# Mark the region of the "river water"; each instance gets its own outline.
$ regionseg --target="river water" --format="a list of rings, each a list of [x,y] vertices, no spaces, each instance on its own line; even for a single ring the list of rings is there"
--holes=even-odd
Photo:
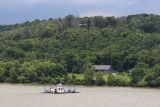
[[[156,88],[140,88],[120,87],[110,87],[104,86],[106,87],[90,86],[91,87],[83,86],[77,86],[75,89],[81,93],[69,94],[56,94],[42,93],[44,89],[44,86],[40,85],[34,85],[14,84],[0,84],[0,107],[160,107],[160,89]]]

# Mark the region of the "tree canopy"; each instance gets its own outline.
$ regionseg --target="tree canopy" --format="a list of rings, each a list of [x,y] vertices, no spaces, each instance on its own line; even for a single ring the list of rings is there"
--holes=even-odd
[[[89,69],[94,65],[99,64],[108,65],[112,65],[114,69],[118,72],[128,72],[130,69],[133,72],[131,76],[132,80],[131,82],[135,85],[141,84],[143,80],[145,81],[144,85],[155,86],[159,86],[159,72],[160,72],[158,67],[160,62],[160,16],[151,14],[140,14],[136,15],[132,15],[125,17],[121,17],[117,18],[113,17],[104,17],[100,16],[90,17],[76,17],[72,15],[69,15],[64,18],[60,18],[54,19],[50,18],[49,20],[36,20],[31,22],[27,21],[27,22],[21,24],[7,25],[0,25],[0,81],[15,82],[35,82],[42,81],[42,83],[46,82],[45,77],[54,82],[60,78],[57,77],[63,77],[67,75],[67,73],[76,73],[80,74],[85,72],[89,72],[89,70],[86,71],[87,67]],[[79,24],[86,24],[86,27],[80,27]],[[86,75],[86,82],[88,85],[88,78]]]

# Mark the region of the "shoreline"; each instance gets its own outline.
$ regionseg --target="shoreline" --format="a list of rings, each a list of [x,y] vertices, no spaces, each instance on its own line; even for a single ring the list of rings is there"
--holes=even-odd
[[[128,88],[140,88],[153,89],[160,89],[160,87],[151,87],[147,86],[149,87],[145,87],[131,86],[116,86],[102,85],[101,86],[97,85],[81,85],[67,84],[62,84],[65,86],[76,86],[89,87],[106,87],[115,88],[113,87],[118,88],[116,87],[122,88],[120,87],[125,88],[125,87]],[[11,85],[19,85],[30,86],[28,85],[33,86],[56,86],[56,84],[47,84],[33,83],[13,83],[5,82],[1,82],[0,85],[6,84]]]

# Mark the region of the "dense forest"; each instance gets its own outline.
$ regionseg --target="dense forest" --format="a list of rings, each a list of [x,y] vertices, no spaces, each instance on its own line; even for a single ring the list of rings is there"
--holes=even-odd
[[[76,17],[72,15],[69,15],[64,18],[51,19],[45,20],[36,20],[31,22],[27,21],[27,22],[21,24],[7,25],[0,25],[0,82],[27,83],[58,83],[60,82],[65,83],[88,84],[94,84],[101,85],[106,84],[110,85],[139,86],[160,86],[160,16],[152,14],[139,14],[137,15],[130,15],[126,17],[118,17],[120,18],[110,17],[97,16],[91,17]],[[91,70],[92,65],[101,65],[99,64],[108,65],[112,65],[115,70],[121,75],[126,75],[130,78],[130,82],[126,84],[119,84],[120,80],[115,79],[114,75],[110,74],[108,77],[108,81],[104,81],[102,73],[93,74]],[[70,78],[68,77],[68,73],[79,74],[84,74],[85,78],[82,80],[77,79],[74,75]],[[129,71],[132,71],[132,74],[128,74]]]

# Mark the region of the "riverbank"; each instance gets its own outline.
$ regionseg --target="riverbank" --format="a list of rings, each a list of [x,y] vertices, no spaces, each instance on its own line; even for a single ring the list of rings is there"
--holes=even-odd
[[[142,80],[135,83],[134,83],[133,79],[131,75],[132,74],[124,73],[117,73],[116,75],[110,74],[106,75],[102,73],[98,72],[102,75],[97,76],[97,73],[94,74],[93,73],[91,77],[90,74],[77,74],[67,73],[69,74],[62,76],[64,77],[55,77],[57,78],[45,77],[40,79],[35,82],[36,81],[25,81],[27,80],[12,82],[8,81],[4,81],[4,82],[9,83],[15,83],[32,84],[56,84],[60,83],[64,84],[77,85],[100,86],[109,86],[132,87],[160,87],[156,85],[157,86],[152,85],[148,85],[146,81],[145,82],[143,78]],[[92,73],[92,71],[89,72]]]
[[[80,87],[78,86],[83,87],[91,87],[89,88],[94,87],[108,87],[115,88],[113,87],[118,88],[119,87],[124,88],[122,87],[127,88],[137,88],[142,89],[140,88],[153,89],[160,89],[160,87],[152,87],[146,86],[146,87],[132,86],[112,86],[106,85],[106,84],[101,86],[97,85],[90,85],[78,84],[80,85],[72,84],[62,84],[67,87],[69,86],[73,87],[74,86],[78,87],[76,86]],[[49,87],[52,86],[56,86],[56,84],[50,84],[44,83],[46,84],[34,83],[13,83],[3,82],[1,83],[0,84],[1,85],[8,85],[23,86],[45,86]]]

